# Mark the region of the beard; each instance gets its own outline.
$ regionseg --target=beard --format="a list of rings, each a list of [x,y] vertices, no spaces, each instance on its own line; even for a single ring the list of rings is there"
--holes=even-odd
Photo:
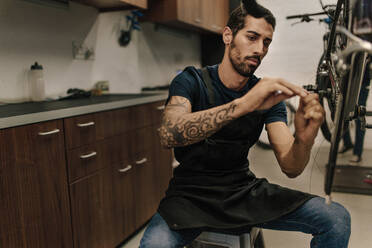
[[[261,60],[259,56],[246,56],[242,61],[241,55],[241,51],[236,46],[233,39],[229,53],[229,58],[232,65],[235,70],[236,71],[242,76],[247,77],[251,77],[261,63]],[[246,60],[250,59],[251,58],[257,59],[258,62],[259,63],[255,66],[251,64]]]

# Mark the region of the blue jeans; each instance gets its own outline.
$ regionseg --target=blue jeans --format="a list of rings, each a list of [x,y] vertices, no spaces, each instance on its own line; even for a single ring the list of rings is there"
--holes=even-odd
[[[325,204],[325,200],[319,196],[311,199],[291,213],[269,222],[257,225],[257,227],[268,229],[292,231],[298,231],[313,235],[311,242],[311,248],[347,248],[350,235],[350,216],[347,210],[341,205],[337,203],[333,203],[329,206]],[[162,217],[157,212],[151,220],[144,234],[140,243],[140,248],[180,248],[192,242],[201,232],[199,229],[190,229],[179,231],[175,231],[170,229]]]

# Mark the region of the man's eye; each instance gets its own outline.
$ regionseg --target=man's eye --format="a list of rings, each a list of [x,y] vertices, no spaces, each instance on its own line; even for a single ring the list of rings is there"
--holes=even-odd
[[[264,41],[264,45],[265,47],[269,47],[271,43],[270,41]]]
[[[247,36],[248,39],[252,41],[256,40],[256,37],[254,36]]]

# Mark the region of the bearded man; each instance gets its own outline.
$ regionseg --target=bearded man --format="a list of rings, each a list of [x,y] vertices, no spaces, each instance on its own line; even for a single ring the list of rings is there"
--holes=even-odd
[[[175,157],[180,164],[175,170],[167,191],[159,206],[158,210],[149,223],[140,244],[140,248],[165,248],[182,247],[190,243],[203,231],[212,231],[231,234],[241,234],[255,227],[293,231],[299,231],[313,235],[310,247],[339,248],[347,247],[350,234],[350,216],[346,209],[337,203],[325,204],[324,198],[272,184],[263,178],[258,178],[250,171],[247,157],[249,149],[257,141],[264,126],[267,130],[270,142],[282,172],[292,179],[302,173],[308,163],[312,146],[324,117],[324,111],[318,100],[318,94],[311,94],[298,86],[278,78],[258,78],[253,74],[267,53],[273,38],[275,26],[275,19],[271,12],[254,1],[244,1],[243,5],[234,10],[231,14],[222,36],[225,47],[222,63],[199,70],[189,66],[171,82],[162,125],[159,130],[162,146],[174,149]],[[299,96],[300,101],[295,120],[296,136],[292,135],[286,124],[286,109],[283,101],[294,96]]]

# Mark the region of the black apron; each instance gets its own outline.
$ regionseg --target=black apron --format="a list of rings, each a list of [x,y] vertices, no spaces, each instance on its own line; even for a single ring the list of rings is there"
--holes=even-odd
[[[249,163],[247,158],[250,147],[257,141],[264,125],[264,117],[262,113],[256,111],[236,119],[205,140],[187,147],[187,155],[182,157],[180,164],[174,171],[174,175],[170,182],[166,195],[160,203],[158,211],[165,220],[171,229],[175,230],[193,228],[198,228],[204,231],[216,231],[226,233],[242,233],[252,226],[273,220],[294,210],[314,196],[303,192],[293,190],[269,183],[266,179],[258,179],[249,169]],[[214,95],[210,76],[207,69],[203,67],[202,74],[208,91],[208,95],[211,107],[214,107]]]

